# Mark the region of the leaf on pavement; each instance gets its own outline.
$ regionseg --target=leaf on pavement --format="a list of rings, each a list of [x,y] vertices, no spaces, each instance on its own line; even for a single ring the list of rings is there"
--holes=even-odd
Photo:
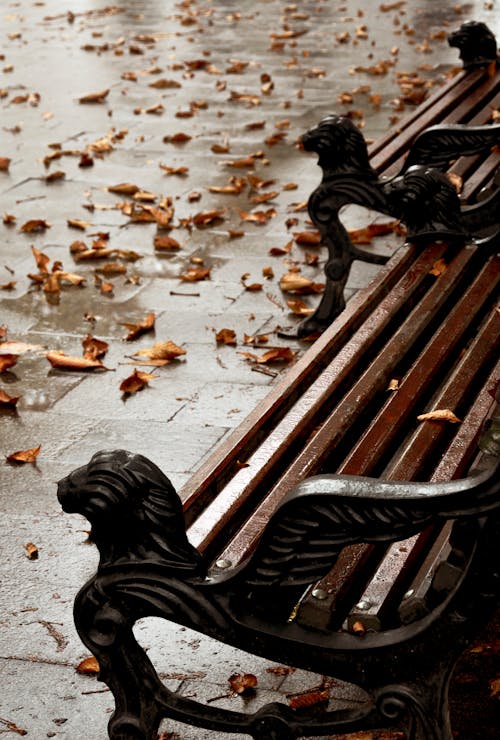
[[[7,354],[0,354],[0,373],[2,373],[6,370],[14,366],[17,362],[18,358],[18,354],[5,353]]]
[[[0,409],[8,409],[10,410],[15,409],[17,403],[21,396],[14,397],[9,395],[4,391],[0,389]]]
[[[95,358],[70,356],[59,350],[53,350],[46,353],[46,358],[54,368],[72,370],[81,370],[85,371],[98,369],[103,370],[108,370],[109,368],[105,367],[100,360]]]
[[[97,660],[93,655],[81,661],[76,667],[77,673],[84,675],[95,676],[99,674],[100,669],[99,664]]]
[[[7,461],[20,464],[29,463],[35,463],[39,454],[41,449],[41,445],[34,448],[18,451],[12,453],[7,456]]]
[[[126,395],[131,395],[143,389],[148,385],[150,381],[158,377],[157,375],[141,371],[136,369],[133,373],[122,381],[120,385],[120,390]]]
[[[161,342],[157,342],[150,348],[140,350],[134,354],[134,358],[139,357],[145,357],[149,362],[145,364],[153,364],[159,366],[168,364],[175,360],[179,357],[186,354],[187,351],[178,346],[171,340]]]
[[[77,99],[80,104],[85,104],[89,103],[94,104],[100,104],[104,102],[109,93],[109,89],[87,94]]]
[[[125,337],[125,341],[133,341],[143,334],[153,330],[155,325],[155,314],[151,312],[143,319],[137,323],[133,323],[123,322],[121,325],[128,329],[129,333]]]

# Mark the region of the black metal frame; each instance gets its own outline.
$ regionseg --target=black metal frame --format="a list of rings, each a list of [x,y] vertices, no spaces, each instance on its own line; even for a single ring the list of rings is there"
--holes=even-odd
[[[403,483],[350,476],[322,475],[308,479],[291,490],[271,518],[253,555],[241,567],[215,574],[186,538],[180,499],[164,474],[146,458],[123,451],[97,453],[89,463],[60,482],[58,495],[64,511],[82,513],[92,524],[92,538],[101,553],[98,571],[77,595],[74,618],[81,639],[99,660],[101,678],[112,690],[117,706],[108,726],[112,740],[153,740],[163,716],[219,731],[246,733],[259,740],[294,738],[407,724],[410,737],[451,740],[446,693],[452,669],[462,651],[491,613],[498,599],[499,471],[500,425],[496,421],[485,438],[482,468],[465,479],[442,484]],[[329,633],[288,620],[300,594],[329,570],[343,546],[358,542],[393,542],[407,537],[434,521],[456,519],[451,539],[455,561],[463,563],[459,585],[426,615],[411,624],[361,637],[347,633]],[[354,710],[297,712],[276,702],[250,715],[198,703],[169,691],[161,682],[148,658],[131,631],[138,618],[157,615],[267,658],[353,682],[368,691],[372,700]],[[279,588],[279,605],[270,597]]]
[[[430,127],[415,139],[399,173],[389,180],[380,179],[370,164],[365,140],[357,126],[348,118],[331,114],[302,136],[303,149],[318,153],[318,164],[324,173],[321,181],[308,200],[308,214],[321,235],[321,244],[327,248],[328,257],[324,268],[326,279],[325,290],[314,313],[298,325],[294,336],[302,338],[321,333],[345,308],[344,290],[354,259],[381,265],[387,261],[387,257],[362,250],[353,245],[339,217],[340,208],[349,204],[357,204],[401,220],[407,228],[407,241],[414,243],[431,238],[458,241],[473,237],[482,237],[493,227],[498,230],[497,215],[500,204],[500,189],[496,187],[476,204],[462,206],[455,190],[448,179],[440,173],[459,157],[484,153],[500,143],[500,124],[477,126],[441,124]],[[465,68],[488,65],[498,60],[494,34],[482,23],[468,22],[449,37],[449,44],[459,47]]]

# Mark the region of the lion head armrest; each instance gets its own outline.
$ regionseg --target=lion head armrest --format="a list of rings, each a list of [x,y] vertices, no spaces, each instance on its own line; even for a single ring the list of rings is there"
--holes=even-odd
[[[188,543],[181,501],[170,481],[155,464],[143,456],[122,450],[96,452],[88,464],[79,468],[58,483],[58,498],[65,513],[78,513],[87,518],[91,525],[91,538],[100,551],[100,567],[113,563],[136,562],[156,562],[180,575],[194,576],[205,575],[200,553]]]

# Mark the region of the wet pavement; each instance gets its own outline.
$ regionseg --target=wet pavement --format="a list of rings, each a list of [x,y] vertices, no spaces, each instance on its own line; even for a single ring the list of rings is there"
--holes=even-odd
[[[261,355],[271,348],[288,347],[299,356],[308,345],[276,336],[278,328],[294,328],[300,320],[286,302],[299,298],[280,289],[280,277],[295,269],[311,283],[321,282],[324,255],[294,238],[309,227],[304,204],[320,177],[314,159],[296,147],[298,136],[328,112],[349,113],[370,140],[377,136],[458,65],[457,53],[447,45],[444,35],[467,19],[483,20],[500,36],[500,12],[495,2],[339,2],[318,0],[286,3],[275,0],[183,2],[65,2],[3,2],[0,14],[0,233],[0,326],[5,327],[0,354],[14,354],[16,362],[0,373],[0,391],[20,400],[0,410],[1,455],[40,448],[35,463],[1,465],[2,561],[0,568],[0,730],[35,737],[103,739],[113,700],[93,678],[79,675],[74,669],[88,654],[75,633],[71,612],[74,595],[95,567],[97,554],[87,543],[86,521],[62,514],[55,496],[55,482],[102,448],[121,447],[148,455],[181,487],[215,444],[255,406],[287,364],[255,365],[243,352]],[[260,686],[248,709],[318,684],[321,678],[300,672],[278,677],[267,662],[214,643],[187,630],[149,620],[136,629],[171,688],[239,710],[244,700],[228,695],[228,676],[241,671],[255,673]],[[46,352],[62,352],[83,362],[82,340],[89,335],[108,344],[101,367],[86,370],[52,367]],[[133,356],[167,340],[185,352],[164,366],[137,365]],[[377,266],[355,263],[347,288],[348,297],[376,276]],[[142,391],[124,396],[119,386],[136,370],[153,374]],[[339,706],[351,706],[363,697],[346,685],[334,684],[330,691]],[[163,729],[184,740],[218,736],[168,722]],[[346,215],[347,226],[360,226],[379,217],[352,208]],[[153,313],[155,329],[127,342],[124,336]],[[399,244],[384,236],[372,248],[390,254]],[[216,342],[222,328],[234,331],[237,345]],[[417,72],[421,83],[404,87],[403,72]],[[319,298],[315,292],[298,297],[311,308]],[[30,560],[24,545],[32,542],[39,556]]]

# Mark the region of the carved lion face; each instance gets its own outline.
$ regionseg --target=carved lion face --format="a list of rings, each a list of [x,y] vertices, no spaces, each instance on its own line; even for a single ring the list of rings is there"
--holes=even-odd
[[[450,46],[458,48],[465,67],[479,65],[490,62],[497,57],[497,51],[496,40],[494,35],[485,23],[471,20],[463,23],[458,30],[449,34],[448,39]]]
[[[303,134],[301,141],[305,150],[316,152],[319,156],[319,164],[324,168],[349,170],[371,169],[369,164],[366,143],[360,130],[351,120],[345,117],[331,114],[324,118],[316,125]]]

